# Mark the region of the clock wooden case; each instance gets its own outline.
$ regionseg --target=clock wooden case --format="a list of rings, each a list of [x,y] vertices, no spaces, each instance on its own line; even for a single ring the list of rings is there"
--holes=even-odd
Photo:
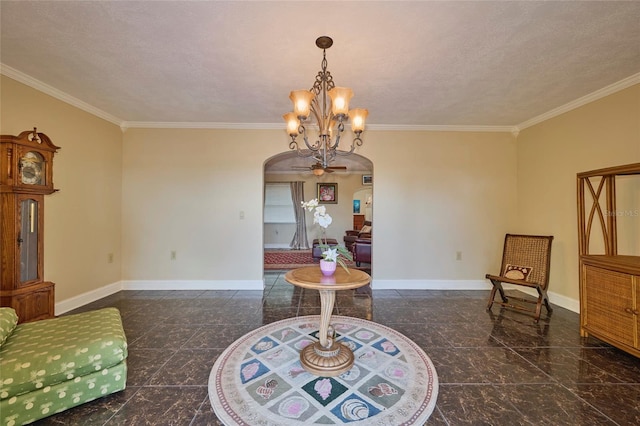
[[[16,309],[20,323],[54,317],[54,283],[44,281],[44,196],[57,191],[53,186],[53,158],[58,149],[45,134],[37,132],[35,127],[33,131],[26,131],[17,136],[7,135],[0,135],[0,237],[0,306],[8,306]]]

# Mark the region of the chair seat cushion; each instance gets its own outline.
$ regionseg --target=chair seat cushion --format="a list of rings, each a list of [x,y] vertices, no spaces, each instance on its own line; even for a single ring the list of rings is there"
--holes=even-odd
[[[505,266],[505,270],[502,275],[508,278],[522,280],[527,281],[529,276],[534,268],[527,266],[521,266],[508,264]]]
[[[497,276],[489,274],[486,274],[485,278],[494,281],[503,283],[514,284],[533,288],[540,287],[539,284],[522,280],[509,278],[504,276]]]
[[[83,376],[120,364],[127,356],[127,343],[123,328],[119,311],[115,308],[107,308],[99,310],[34,322],[19,324],[0,350],[0,400],[44,388]]]

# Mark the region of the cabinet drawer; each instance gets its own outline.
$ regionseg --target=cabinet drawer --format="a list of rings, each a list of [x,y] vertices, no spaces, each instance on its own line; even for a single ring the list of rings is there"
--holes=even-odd
[[[591,266],[585,264],[583,277],[584,299],[584,325],[588,330],[596,332],[603,336],[630,346],[635,346],[635,325],[636,319],[632,311],[634,307],[633,302],[634,283],[632,275],[617,272]]]

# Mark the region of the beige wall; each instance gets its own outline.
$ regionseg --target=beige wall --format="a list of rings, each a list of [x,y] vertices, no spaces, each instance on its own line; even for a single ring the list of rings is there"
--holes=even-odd
[[[16,134],[35,125],[62,148],[55,161],[55,184],[61,191],[46,198],[45,275],[57,283],[57,300],[62,302],[120,281],[262,280],[263,225],[262,220],[264,161],[287,149],[286,135],[280,130],[242,130],[128,129],[123,135],[117,126],[2,76],[2,134]],[[583,170],[640,161],[640,89],[637,85],[522,131],[517,139],[507,133],[400,131],[368,131],[359,153],[373,162],[375,178],[374,286],[421,286],[442,282],[463,288],[466,282],[483,283],[484,274],[498,269],[503,235],[507,232],[549,233],[556,236],[553,254],[551,292],[577,301],[577,267],[575,174]],[[340,184],[339,206],[346,209],[344,222],[335,227],[338,234],[350,227],[351,200],[342,191],[353,184]],[[638,205],[638,184],[631,184],[630,208]],[[627,238],[625,245],[637,251],[639,238]],[[114,263],[107,263],[108,253],[114,253]],[[454,260],[458,251],[462,252],[462,261]],[[170,251],[176,251],[176,260],[170,260]],[[632,217],[626,221],[638,228]]]
[[[514,137],[507,133],[439,132],[406,132],[380,131],[367,133],[363,154],[373,161],[375,177],[373,192],[374,214],[373,254],[375,263],[374,278],[392,284],[400,280],[413,280],[406,285],[419,285],[429,280],[443,281],[456,280],[484,281],[484,275],[499,268],[502,241],[505,233],[515,228],[517,199],[516,170],[516,146]],[[462,261],[456,261],[456,251],[462,251]],[[465,283],[453,283],[455,288]]]
[[[286,148],[286,138],[281,131],[146,129],[130,129],[125,133],[123,155],[123,280],[262,280],[263,212],[263,162]],[[502,237],[515,221],[516,195],[516,155],[514,138],[509,134],[450,132],[370,132],[360,153],[373,161],[376,179],[374,187],[375,214],[374,249],[375,265],[374,278],[384,284],[402,280],[412,280],[423,285],[426,280],[479,280],[498,263]],[[335,229],[341,236],[350,227],[351,197],[346,197],[345,201],[329,207],[329,212],[348,219],[343,223],[337,222]],[[329,174],[319,180],[343,183],[339,197],[343,197],[343,189],[351,194],[361,185],[359,178],[348,184]],[[315,193],[315,182],[309,182],[305,192]],[[463,261],[455,261],[455,251],[463,251]],[[176,260],[170,260],[170,251],[177,251]]]
[[[619,165],[640,162],[640,85],[636,85],[526,129],[518,135],[518,219],[519,229],[524,232],[554,235],[551,269],[550,291],[577,300],[579,295],[578,284],[578,269],[576,176],[578,172]],[[640,240],[639,215],[622,220],[629,225],[620,225],[621,231],[628,233],[623,238],[625,249],[638,254],[636,244]],[[630,202],[629,210],[636,210],[638,186],[624,185],[631,194],[621,196]]]
[[[55,144],[62,148],[54,158],[54,185],[61,191],[45,197],[45,278],[56,283],[56,302],[60,302],[120,281],[121,277],[121,189],[122,133],[119,127],[6,77],[1,76],[1,133],[14,135],[37,126],[39,131],[48,135]],[[108,263],[108,253],[114,254],[114,263]]]
[[[128,129],[124,135],[123,166],[122,242],[124,255],[123,280],[202,280],[206,281],[237,280],[261,281],[263,272],[262,254],[263,162],[275,152],[281,150],[283,132],[277,131],[158,129]],[[170,251],[176,251],[176,260],[170,260]]]

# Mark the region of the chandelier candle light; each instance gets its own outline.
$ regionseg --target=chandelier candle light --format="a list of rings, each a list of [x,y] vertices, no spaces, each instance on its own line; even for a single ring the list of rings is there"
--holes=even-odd
[[[333,81],[333,77],[327,69],[326,50],[332,46],[333,40],[326,36],[321,36],[316,41],[316,46],[323,50],[322,70],[317,74],[313,87],[309,90],[296,90],[291,92],[289,96],[293,103],[294,111],[283,115],[291,141],[289,145],[290,149],[297,150],[298,155],[304,157],[313,157],[323,168],[314,169],[314,174],[321,175],[338,154],[344,156],[352,154],[357,146],[361,146],[363,142],[360,136],[364,130],[368,110],[357,108],[349,110],[349,102],[354,93],[350,88],[336,87]],[[351,119],[351,128],[355,136],[348,151],[338,149],[341,135],[344,130],[344,124]],[[314,143],[310,143],[305,125],[314,124],[318,127],[317,139]],[[295,138],[301,134],[307,149],[302,149]]]

